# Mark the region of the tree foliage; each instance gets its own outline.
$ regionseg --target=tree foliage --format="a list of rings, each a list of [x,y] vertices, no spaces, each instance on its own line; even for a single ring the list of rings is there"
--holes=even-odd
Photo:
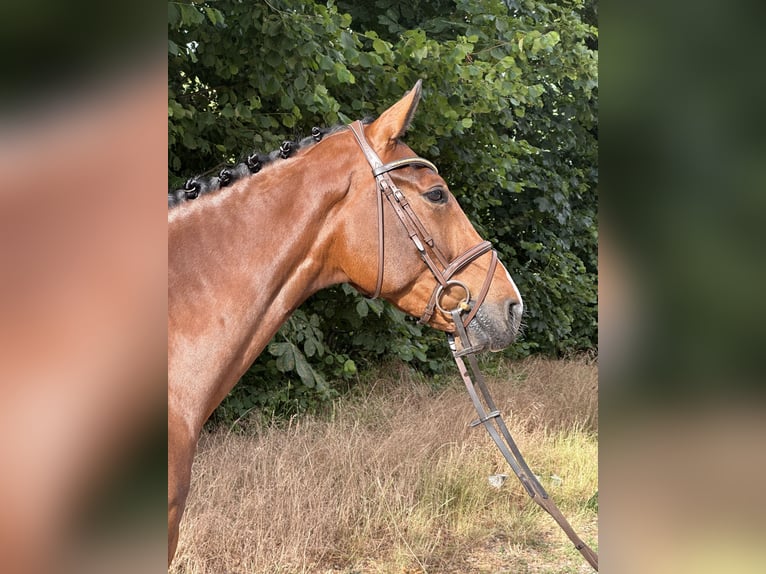
[[[232,0],[169,3],[169,162],[171,187],[191,175],[215,171],[252,151],[271,152],[284,140],[307,135],[313,125],[328,126],[380,113],[422,77],[424,96],[406,141],[418,153],[435,162],[480,234],[494,243],[525,299],[525,334],[509,353],[563,354],[596,346],[597,198],[597,49],[596,4],[591,0],[449,0],[397,2],[391,0],[345,1],[273,0],[255,3]],[[388,305],[364,299],[346,285],[316,294],[291,318],[224,405],[233,416],[253,407],[303,408],[336,392],[337,381],[354,376],[357,366],[391,353],[431,371],[441,370],[446,354],[441,336],[419,326]]]

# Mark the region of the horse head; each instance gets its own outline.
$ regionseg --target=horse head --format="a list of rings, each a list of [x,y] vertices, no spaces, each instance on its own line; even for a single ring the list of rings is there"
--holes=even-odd
[[[403,311],[442,331],[455,332],[458,314],[462,318],[473,350],[501,350],[514,341],[519,332],[523,307],[521,296],[509,273],[497,259],[488,242],[482,241],[434,165],[418,157],[401,139],[409,127],[421,96],[421,85],[419,80],[414,88],[367,126],[357,122],[335,136],[334,153],[353,158],[343,207],[344,225],[334,247],[335,263],[342,271],[346,280],[364,294],[382,297]]]

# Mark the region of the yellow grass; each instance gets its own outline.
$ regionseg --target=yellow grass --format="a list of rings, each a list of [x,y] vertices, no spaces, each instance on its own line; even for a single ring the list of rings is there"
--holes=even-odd
[[[403,367],[389,367],[386,374],[364,384],[355,396],[338,401],[326,416],[299,417],[284,425],[257,426],[235,433],[218,431],[202,436],[176,560],[171,570],[174,574],[337,573],[576,573],[591,571],[553,520],[531,501],[484,430],[466,427],[475,417],[469,400],[456,375],[455,384],[437,391]],[[533,471],[586,542],[597,550],[597,513],[585,505],[597,491],[597,367],[590,362],[531,359],[516,363],[502,362],[487,379],[510,430]],[[498,473],[511,475],[500,489],[490,486],[487,476]]]

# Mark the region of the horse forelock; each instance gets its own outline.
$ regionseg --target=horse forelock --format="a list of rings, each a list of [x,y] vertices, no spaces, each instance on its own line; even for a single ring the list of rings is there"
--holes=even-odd
[[[295,155],[298,151],[319,144],[324,137],[348,129],[347,125],[342,124],[327,128],[312,128],[312,135],[296,140],[285,140],[278,149],[266,154],[254,152],[247,156],[244,161],[224,167],[217,175],[207,176],[195,176],[188,179],[183,187],[168,192],[168,209],[170,210],[204,195],[229,187],[237,181],[257,175],[263,169],[268,167],[280,159],[286,159]],[[367,125],[371,123],[374,118],[367,117],[362,122]]]

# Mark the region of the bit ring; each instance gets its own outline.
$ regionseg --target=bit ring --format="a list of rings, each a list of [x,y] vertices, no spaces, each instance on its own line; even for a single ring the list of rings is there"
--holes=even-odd
[[[439,285],[436,292],[436,306],[442,313],[449,314],[455,310],[466,311],[470,308],[470,303],[471,297],[469,287],[464,283],[457,280],[449,280],[443,285]],[[465,297],[458,303],[454,309],[450,310],[445,309],[441,304],[441,299],[445,289],[451,286],[457,286],[461,288],[465,291]]]

